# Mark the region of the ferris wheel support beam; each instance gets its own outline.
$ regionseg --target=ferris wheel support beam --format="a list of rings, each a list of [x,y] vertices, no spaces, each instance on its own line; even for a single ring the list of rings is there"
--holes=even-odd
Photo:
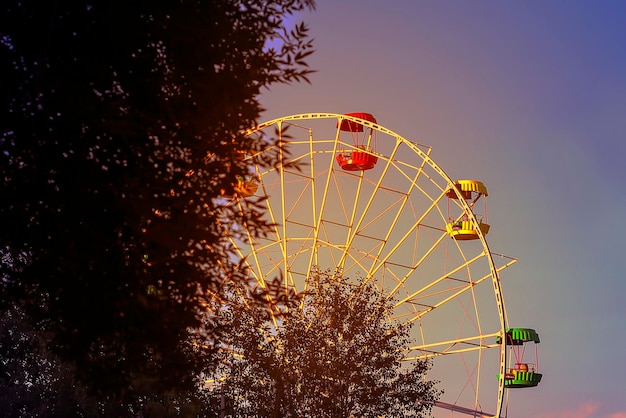
[[[464,414],[469,415],[475,418],[494,418],[494,415],[490,414],[485,414],[484,412],[475,410],[468,408],[439,401],[436,401],[435,404],[436,407]]]

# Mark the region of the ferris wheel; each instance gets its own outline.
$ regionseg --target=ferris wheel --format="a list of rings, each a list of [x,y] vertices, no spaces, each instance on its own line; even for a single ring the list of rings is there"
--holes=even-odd
[[[251,154],[245,157],[255,169],[235,182],[233,195],[225,197],[234,205],[245,205],[254,200],[274,227],[270,235],[259,238],[250,234],[247,242],[232,242],[248,269],[252,279],[262,287],[272,278],[283,277],[285,289],[304,290],[306,279],[313,268],[340,269],[343,275],[362,278],[374,284],[395,303],[394,320],[412,324],[415,344],[406,351],[406,360],[433,359],[428,379],[437,380],[445,392],[437,406],[450,416],[503,417],[508,389],[536,386],[541,379],[536,360],[530,362],[523,357],[527,345],[539,343],[539,336],[533,329],[509,327],[498,273],[515,262],[513,258],[492,254],[485,238],[490,228],[487,217],[487,187],[479,180],[452,180],[431,157],[431,148],[413,142],[378,124],[373,115],[366,113],[312,113],[287,116],[263,123],[246,133],[264,139],[277,138],[277,145],[280,161],[276,167],[262,169],[256,163],[263,155]]]

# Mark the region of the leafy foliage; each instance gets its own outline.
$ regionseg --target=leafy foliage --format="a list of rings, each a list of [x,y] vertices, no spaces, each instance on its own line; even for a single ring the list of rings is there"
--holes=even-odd
[[[306,26],[300,24],[291,32],[284,27],[288,14],[314,6],[313,0],[209,0],[52,2],[13,0],[3,3],[0,18],[0,64],[4,77],[0,97],[0,223],[1,306],[22,305],[34,325],[46,320],[52,349],[72,364],[77,378],[92,392],[130,402],[148,394],[193,390],[198,383],[196,375],[213,364],[212,353],[196,348],[216,335],[209,329],[198,333],[207,297],[220,293],[223,280],[244,280],[228,241],[222,237],[220,222],[232,227],[246,223],[256,234],[268,229],[253,201],[242,215],[229,210],[220,194],[232,190],[235,177],[247,174],[247,163],[237,156],[272,146],[272,139],[244,136],[241,131],[254,125],[262,109],[257,95],[272,84],[309,80],[305,59],[312,50]],[[273,166],[279,159],[269,158],[256,163]]]
[[[195,390],[187,391],[174,388],[166,392],[145,394],[125,403],[112,396],[93,397],[77,379],[75,367],[71,362],[65,361],[48,349],[47,343],[51,335],[46,322],[33,324],[19,307],[13,306],[4,310],[0,316],[0,385],[3,389],[0,395],[0,417],[14,418],[21,417],[60,417],[125,416],[160,417],[173,416],[207,416],[207,404],[202,392]]]
[[[74,368],[48,351],[46,345],[50,335],[42,324],[35,326],[29,322],[23,311],[17,307],[12,307],[2,311],[0,318],[0,385],[3,389],[0,393],[0,417],[55,416],[74,417],[86,413],[97,415],[97,402],[86,394],[84,390],[73,380]]]
[[[243,301],[241,305],[223,314],[229,329],[221,355],[226,366],[216,374],[217,381],[213,405],[226,398],[227,411],[237,415],[265,417],[352,417],[425,417],[441,394],[433,382],[424,380],[429,364],[420,360],[409,366],[402,364],[403,348],[408,347],[410,341],[409,328],[390,321],[392,301],[385,299],[373,285],[351,282],[340,275],[317,271],[311,276],[309,286],[299,309],[284,309],[277,315],[268,315],[266,310],[252,308]]]

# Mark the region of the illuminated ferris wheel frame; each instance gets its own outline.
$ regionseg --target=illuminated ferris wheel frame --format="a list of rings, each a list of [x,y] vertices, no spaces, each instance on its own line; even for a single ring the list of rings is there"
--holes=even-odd
[[[287,116],[263,123],[245,133],[278,141],[263,152],[278,152],[279,164],[273,168],[260,168],[258,154],[245,155],[245,159],[255,168],[248,177],[238,179],[234,184],[235,194],[223,197],[231,204],[241,207],[253,201],[262,206],[274,229],[266,238],[249,233],[247,242],[231,241],[255,281],[263,288],[271,278],[281,277],[287,290],[303,291],[309,273],[316,267],[341,270],[345,274],[354,274],[374,283],[395,302],[398,322],[417,324],[416,344],[406,351],[406,360],[432,358],[435,366],[443,359],[453,358],[447,371],[453,370],[452,379],[461,383],[445,401],[437,402],[437,406],[462,414],[501,417],[507,388],[536,386],[541,378],[534,363],[529,367],[521,357],[520,347],[540,341],[534,330],[508,328],[499,272],[514,263],[515,259],[499,256],[504,261],[496,264],[485,237],[489,230],[485,203],[483,214],[478,214],[479,202],[486,201],[487,189],[481,182],[473,180],[452,180],[430,156],[431,148],[410,141],[380,125],[372,115],[365,113],[310,113]],[[458,379],[454,374],[454,367],[463,368],[466,378]],[[510,353],[515,348],[514,366]]]

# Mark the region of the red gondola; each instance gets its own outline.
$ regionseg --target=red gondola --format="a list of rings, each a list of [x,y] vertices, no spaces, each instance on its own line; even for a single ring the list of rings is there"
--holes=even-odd
[[[336,155],[336,159],[341,168],[347,171],[355,171],[368,170],[373,168],[379,158],[374,154],[375,150],[372,147],[372,140],[374,132],[372,128],[365,129],[364,125],[358,122],[347,119],[342,119],[338,124],[339,130],[343,132],[351,132],[354,149],[350,151],[342,151]],[[368,113],[359,113],[348,113],[344,115],[361,119],[373,123],[377,123],[374,116]]]

